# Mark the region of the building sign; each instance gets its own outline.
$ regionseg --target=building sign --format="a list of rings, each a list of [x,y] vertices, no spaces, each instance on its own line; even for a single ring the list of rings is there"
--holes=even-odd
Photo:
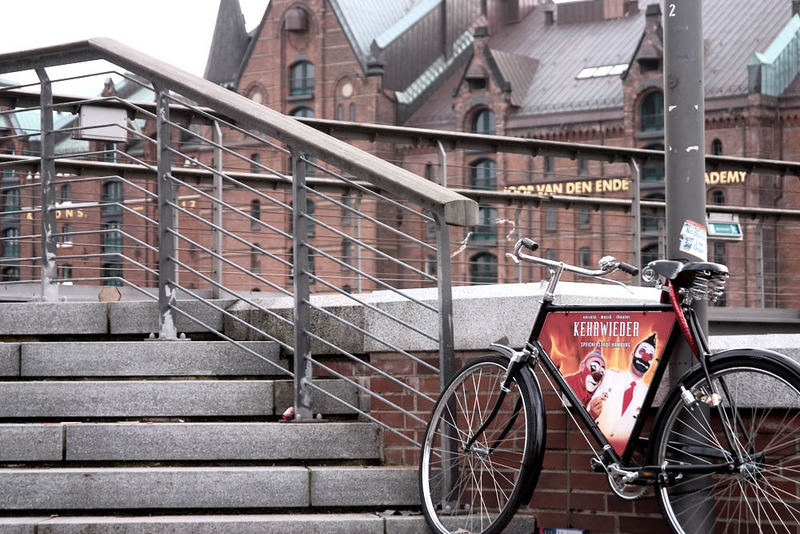
[[[592,194],[630,191],[630,180],[626,178],[597,178],[562,182],[547,182],[528,184],[517,184],[505,186],[503,192],[512,193],[542,196]],[[744,184],[748,173],[743,171],[721,171],[705,172],[705,184],[711,186],[737,184]]]
[[[586,180],[552,183],[543,183],[511,185],[505,187],[503,192],[542,196],[568,194],[567,195],[600,193],[628,191],[630,187],[629,179],[611,178],[605,179]]]
[[[705,181],[706,185],[720,185],[745,183],[747,172],[741,171],[712,171],[705,173]]]
[[[58,220],[62,219],[85,218],[87,213],[82,209],[60,209],[55,211],[55,218]],[[33,213],[29,211],[26,215],[26,220],[33,220]]]

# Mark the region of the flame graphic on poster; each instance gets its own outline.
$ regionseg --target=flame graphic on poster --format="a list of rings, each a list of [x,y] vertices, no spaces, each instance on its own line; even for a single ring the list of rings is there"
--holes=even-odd
[[[577,398],[582,403],[616,451],[622,455],[663,353],[665,345],[675,323],[675,315],[673,311],[643,312],[597,312],[550,312],[539,336],[540,343],[552,360]]]

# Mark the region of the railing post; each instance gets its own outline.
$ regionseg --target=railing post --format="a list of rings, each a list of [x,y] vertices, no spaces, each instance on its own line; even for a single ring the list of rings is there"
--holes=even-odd
[[[446,152],[443,145],[441,141],[437,141],[437,147],[439,159],[440,167],[440,185],[443,187],[447,187],[447,157]]]
[[[177,254],[177,238],[172,232],[175,225],[176,212],[173,206],[176,202],[176,188],[171,175],[172,154],[169,150],[171,139],[169,104],[168,95],[157,87],[157,139],[158,161],[158,199],[159,221],[158,233],[159,257],[159,339],[168,340],[177,340],[174,308],[177,290],[175,286],[177,270],[175,262],[171,259]]]
[[[217,145],[214,149],[214,160],[216,172],[213,177],[214,199],[218,202],[212,202],[212,243],[211,250],[217,255],[222,256],[223,250],[223,235],[220,229],[222,228],[222,207],[219,202],[223,200],[223,192],[222,175],[223,169],[222,132],[218,122],[216,120],[213,124],[213,142]],[[223,282],[223,277],[222,260],[216,256],[212,258],[212,279],[220,286],[212,285],[212,298],[216,299],[220,299],[220,287]]]
[[[40,165],[41,187],[41,298],[46,302],[53,302],[58,300],[59,292],[58,284],[52,282],[57,276],[57,245],[55,236],[57,229],[55,206],[55,162],[54,157],[55,147],[53,125],[53,98],[50,80],[44,68],[35,69],[41,84],[40,100],[41,104],[41,158]]]
[[[632,199],[631,209],[632,221],[633,243],[633,265],[637,266],[640,270],[643,268],[641,257],[642,242],[641,235],[641,173],[639,163],[635,158],[631,158],[629,162],[629,166],[631,173]],[[640,285],[640,277],[636,276],[631,279],[633,285]]]
[[[305,155],[292,150],[293,174],[292,188],[293,198],[293,254],[294,324],[294,418],[298,420],[313,420],[313,414],[311,403],[311,390],[308,384],[312,381],[311,354],[311,339],[309,335],[310,321],[310,312],[309,267],[307,242],[308,236],[307,204],[305,184],[306,168]]]
[[[436,227],[437,241],[437,260],[439,324],[439,355],[440,391],[444,391],[455,371],[453,320],[452,287],[450,253],[450,242],[449,229],[445,221],[443,208],[432,212]],[[457,455],[458,442],[454,432],[455,424],[446,424],[442,429],[442,471],[441,504],[445,510],[449,510],[458,503],[452,502],[452,489],[459,477]],[[456,412],[455,405],[447,412],[451,414]]]

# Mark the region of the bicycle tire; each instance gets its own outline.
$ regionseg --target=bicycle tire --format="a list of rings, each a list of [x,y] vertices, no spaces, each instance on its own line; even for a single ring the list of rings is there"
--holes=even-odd
[[[541,468],[541,455],[544,445],[544,416],[541,392],[529,368],[523,367],[512,382],[498,414],[469,452],[464,452],[464,446],[474,430],[479,428],[494,405],[508,362],[504,357],[489,355],[472,361],[454,376],[435,405],[424,437],[419,472],[419,484],[423,512],[432,531],[442,534],[467,531],[488,534],[500,533],[512,518],[523,499],[529,499]],[[449,462],[443,449],[448,439],[443,429],[451,429],[455,435],[453,441],[456,451]],[[444,474],[449,471],[455,480],[452,490],[445,496],[442,487]],[[513,423],[496,450],[489,451],[512,419]],[[515,406],[519,406],[518,415],[513,419]],[[446,471],[444,463],[452,467]]]
[[[734,436],[734,448],[744,460],[733,472],[686,476],[676,480],[660,479],[656,486],[656,496],[663,516],[676,534],[739,532],[797,533],[800,528],[800,366],[780,355],[764,351],[730,351],[709,360],[709,374],[720,395],[718,407],[711,407],[705,400],[712,399],[705,374],[698,368],[680,382],[691,395],[682,394],[680,387],[675,388],[664,403],[656,422],[651,458],[654,465],[703,465],[732,462],[732,457],[724,427]]]

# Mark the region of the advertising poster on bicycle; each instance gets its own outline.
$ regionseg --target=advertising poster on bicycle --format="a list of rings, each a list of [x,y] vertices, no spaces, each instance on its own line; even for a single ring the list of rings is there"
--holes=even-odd
[[[542,346],[556,365],[566,382],[597,424],[616,452],[622,456],[635,424],[675,322],[675,314],[671,311],[653,312],[592,311],[582,312],[550,312],[539,337]]]

